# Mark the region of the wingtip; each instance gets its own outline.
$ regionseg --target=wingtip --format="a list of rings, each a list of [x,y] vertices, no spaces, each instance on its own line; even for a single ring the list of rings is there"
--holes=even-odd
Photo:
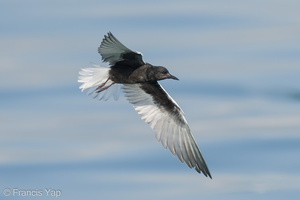
[[[112,31],[108,31],[107,36],[113,35],[112,36],[114,35],[110,32]]]
[[[102,53],[101,52],[102,46],[105,42],[105,41],[110,39],[108,38],[115,38],[111,32],[112,31],[108,31],[108,33],[104,35],[104,36],[101,42],[99,47],[97,49],[99,54],[101,55],[102,59],[100,59],[104,62],[106,62],[106,59],[104,58]]]
[[[210,179],[212,179],[212,177],[209,171],[208,174],[207,174]]]
[[[113,34],[112,34],[110,30],[104,37],[107,38],[105,37],[111,38],[115,38]]]
[[[202,171],[205,176],[207,177],[207,176],[212,179],[212,177],[208,168],[205,170],[205,172]]]
[[[208,168],[207,169],[207,166],[205,170],[201,169],[200,170],[197,166],[195,169],[200,175],[201,173],[206,177],[208,177],[212,179],[212,177]]]
[[[202,171],[198,173],[201,173],[202,172],[204,176],[206,177],[210,177],[208,178],[212,179],[212,177],[209,171],[205,173],[205,172]]]

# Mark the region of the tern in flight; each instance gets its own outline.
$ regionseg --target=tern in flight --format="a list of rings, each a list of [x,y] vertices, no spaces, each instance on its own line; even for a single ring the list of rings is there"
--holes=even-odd
[[[79,73],[79,78],[78,82],[82,83],[79,89],[84,90],[89,89],[89,94],[93,94],[95,98],[106,100],[112,96],[117,100],[119,96],[121,83],[123,86],[122,88],[125,95],[128,100],[144,121],[149,124],[156,134],[156,139],[161,142],[164,148],[168,148],[181,162],[185,162],[190,168],[195,168],[196,171],[212,178],[209,170],[199,148],[192,134],[183,112],[179,106],[157,81],[168,79],[180,80],[171,74],[165,67],[152,65],[143,61],[142,55],[140,52],[132,50],[123,45],[110,31],[104,38],[98,50],[99,53],[102,57],[103,62],[109,62],[110,68],[95,65],[93,68],[84,68]]]

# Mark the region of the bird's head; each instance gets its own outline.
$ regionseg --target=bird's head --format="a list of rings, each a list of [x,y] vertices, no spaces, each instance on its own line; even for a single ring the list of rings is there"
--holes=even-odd
[[[151,68],[150,77],[151,79],[158,80],[170,79],[179,80],[178,78],[170,74],[168,70],[164,67],[160,66],[154,66]]]

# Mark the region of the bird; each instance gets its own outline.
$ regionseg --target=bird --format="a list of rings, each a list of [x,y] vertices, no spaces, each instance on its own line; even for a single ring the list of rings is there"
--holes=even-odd
[[[155,66],[143,61],[143,57],[142,53],[128,48],[124,45],[109,31],[104,37],[98,49],[98,53],[102,56],[102,61],[109,63],[110,67],[103,67],[98,65],[88,68],[83,68],[79,73],[78,82],[83,84],[79,87],[81,91],[88,90],[88,94],[92,95],[100,100],[108,100],[112,95],[115,100],[118,100],[120,92],[121,86],[124,94],[128,101],[132,104],[134,108],[141,117],[155,132],[156,139],[162,144],[165,149],[169,149],[173,155],[178,157],[181,162],[185,162],[190,168],[194,168],[198,173],[202,173],[207,177],[212,177],[202,154],[192,134],[183,112],[179,106],[165,90],[158,81],[167,79],[180,80],[170,73],[167,68],[160,66]]]

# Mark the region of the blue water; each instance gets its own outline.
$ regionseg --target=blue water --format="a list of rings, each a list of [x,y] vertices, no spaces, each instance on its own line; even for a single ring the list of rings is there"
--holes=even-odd
[[[0,9],[3,30],[0,34],[1,49],[0,62],[0,181],[1,199],[175,199],[298,199],[300,195],[300,162],[298,158],[300,153],[300,58],[299,53],[300,39],[298,28],[299,10],[295,1],[260,2],[252,1],[235,2],[229,1],[206,2],[202,1],[144,1],[91,1],[79,1],[54,3],[50,1],[37,2],[33,1],[5,2]],[[184,111],[194,136],[202,151],[212,175],[212,180],[187,167],[156,141],[153,131],[140,118],[123,96],[117,101],[111,100],[100,102],[80,92],[77,77],[79,69],[101,61],[96,50],[104,34],[111,30],[127,47],[143,52],[146,62],[166,66],[180,81],[167,80],[160,82]]]

